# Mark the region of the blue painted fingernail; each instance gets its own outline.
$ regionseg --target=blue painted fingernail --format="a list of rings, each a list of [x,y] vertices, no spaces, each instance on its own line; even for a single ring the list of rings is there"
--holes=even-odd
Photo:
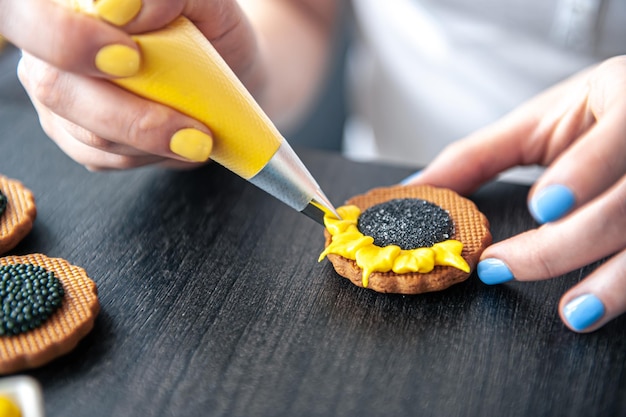
[[[564,317],[572,328],[578,331],[582,331],[597,322],[605,313],[605,308],[601,300],[596,296],[592,294],[586,294],[576,298],[568,303],[563,310]]]
[[[505,263],[498,259],[490,258],[478,262],[477,273],[479,277],[484,283],[489,285],[498,284],[513,280],[514,278],[512,273]]]
[[[573,192],[566,186],[557,184],[548,186],[541,190],[534,196],[529,205],[530,212],[537,222],[541,224],[557,220],[567,213],[573,206],[575,202],[575,198]]]
[[[401,185],[407,185],[411,183],[411,181],[412,181],[420,176],[422,172],[423,171],[419,170],[412,174],[407,177],[400,182]]]

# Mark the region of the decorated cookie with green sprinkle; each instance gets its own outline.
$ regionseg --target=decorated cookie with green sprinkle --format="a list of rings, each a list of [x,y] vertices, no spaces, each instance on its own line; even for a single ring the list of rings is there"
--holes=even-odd
[[[69,353],[93,327],[99,308],[96,285],[88,276],[85,270],[60,258],[50,258],[41,254],[33,254],[24,256],[7,256],[0,258],[0,305],[2,309],[0,313],[0,374],[6,374],[43,365],[57,357]]]
[[[32,229],[37,214],[34,196],[32,192],[28,189],[19,181],[0,175],[0,254],[5,253],[14,248]]]

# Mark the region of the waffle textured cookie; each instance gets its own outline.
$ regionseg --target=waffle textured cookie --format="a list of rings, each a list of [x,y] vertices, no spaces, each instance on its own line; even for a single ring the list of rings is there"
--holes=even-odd
[[[334,253],[326,254],[338,274],[348,279],[357,286],[366,287],[379,292],[388,293],[414,294],[442,290],[467,279],[474,269],[482,252],[492,241],[488,220],[477,208],[474,203],[450,190],[430,186],[421,185],[417,186],[396,186],[374,189],[362,195],[358,195],[348,200],[345,204],[358,207],[362,213],[369,208],[394,199],[419,199],[433,204],[447,211],[453,223],[452,235],[448,237],[454,240],[453,244],[462,243],[462,249],[457,245],[460,254],[457,258],[456,264],[463,263],[463,268],[437,264],[428,272],[413,272],[397,273],[392,271],[364,273],[362,268],[358,266],[356,261]],[[327,252],[333,238],[327,228],[325,246]],[[399,249],[393,249],[398,253]]]
[[[16,265],[34,265],[54,274],[62,286],[62,297],[60,305],[44,322],[34,328],[20,333],[0,336],[0,374],[14,373],[21,370],[40,366],[72,350],[78,343],[93,327],[99,308],[96,285],[87,275],[84,269],[73,265],[63,259],[57,258],[50,258],[41,254],[34,254],[23,256],[8,256],[0,258],[0,267]],[[6,297],[1,300],[5,309],[7,302]]]
[[[4,210],[0,215],[0,255],[12,249],[31,231],[37,213],[34,196],[21,182],[0,175],[0,191],[6,198],[6,206]]]

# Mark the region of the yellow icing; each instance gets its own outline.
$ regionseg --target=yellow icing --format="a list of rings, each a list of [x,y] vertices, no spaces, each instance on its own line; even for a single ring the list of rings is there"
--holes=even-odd
[[[416,248],[418,249],[405,250],[400,253],[394,262],[393,271],[398,274],[413,272],[426,273],[432,271],[435,265],[435,252],[430,248]]]
[[[140,96],[173,108],[203,123],[210,128],[214,140],[211,158],[233,172],[246,179],[250,179],[263,169],[284,142],[282,135],[207,39],[189,20],[181,16],[162,29],[152,32],[132,35],[141,52],[141,65],[138,72],[132,76],[111,80],[116,84]],[[100,15],[92,0],[53,0],[89,15]],[[124,10],[116,10],[116,19],[129,18],[136,7],[142,4],[136,0],[105,2],[112,7],[117,3],[124,3]]]
[[[461,255],[463,244],[457,240],[448,240],[434,244],[432,247],[403,250],[399,246],[393,245],[382,247],[375,245],[372,237],[363,235],[357,228],[357,223],[361,212],[358,207],[351,205],[338,207],[337,211],[342,219],[338,219],[330,215],[325,216],[324,221],[326,228],[332,237],[331,242],[320,255],[319,261],[323,260],[328,254],[335,254],[354,261],[363,270],[362,281],[363,287],[368,287],[369,277],[373,272],[385,272],[392,271],[398,274],[414,272],[427,273],[433,270],[435,266],[450,266],[469,273],[470,267]]]
[[[13,399],[8,396],[4,395],[0,395],[0,416],[5,417],[21,417],[22,415],[21,411],[17,403]]]
[[[363,271],[362,283],[365,288],[368,284],[368,279],[371,274],[376,271],[383,272],[387,272],[391,270],[395,260],[401,251],[401,247],[394,245],[390,245],[382,248],[373,244],[360,248],[355,254],[357,264]]]

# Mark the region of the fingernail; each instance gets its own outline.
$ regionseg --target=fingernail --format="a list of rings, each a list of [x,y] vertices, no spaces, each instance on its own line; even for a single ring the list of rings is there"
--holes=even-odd
[[[419,170],[412,174],[407,177],[400,182],[400,185],[407,185],[420,176],[422,172],[423,171]]]
[[[190,128],[186,128],[178,131],[173,135],[170,141],[170,150],[174,153],[187,159],[194,162],[204,162],[208,160],[212,149],[213,142],[212,137],[196,129]]]
[[[529,207],[531,213],[537,222],[544,223],[557,220],[567,213],[573,206],[575,202],[575,198],[573,192],[566,186],[555,184],[546,187],[538,192],[531,201]]]
[[[505,263],[498,259],[490,258],[477,263],[477,273],[479,277],[484,283],[489,285],[498,284],[513,280],[514,278],[512,273]]]
[[[96,55],[95,62],[96,67],[102,72],[115,77],[128,77],[134,75],[139,71],[140,63],[139,53],[134,49],[124,45],[114,44],[103,47]]]
[[[128,23],[135,18],[141,9],[142,5],[142,0],[98,0],[95,4],[95,10],[102,19],[116,26],[122,26]]]
[[[563,309],[563,313],[566,320],[572,328],[578,331],[582,331],[597,322],[604,314],[605,308],[601,300],[596,296],[592,294],[586,294],[576,298],[568,303]]]

